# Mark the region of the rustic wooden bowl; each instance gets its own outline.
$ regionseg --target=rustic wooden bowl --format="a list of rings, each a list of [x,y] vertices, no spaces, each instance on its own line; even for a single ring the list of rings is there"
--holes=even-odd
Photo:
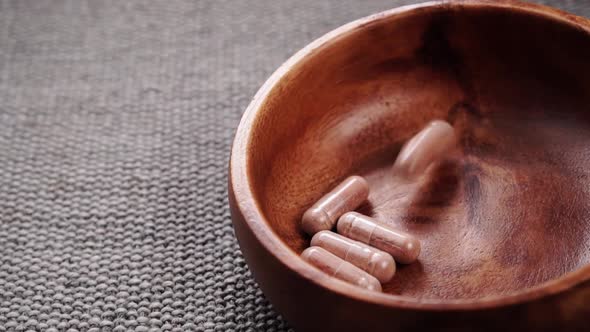
[[[261,88],[245,113],[237,132],[231,155],[229,194],[236,234],[249,267],[268,299],[295,327],[303,331],[322,330],[410,331],[430,328],[464,330],[590,329],[590,86],[590,21],[543,6],[510,1],[462,1],[431,3],[391,10],[347,24],[310,44],[281,66]],[[327,276],[298,257],[311,240],[298,226],[304,210],[347,175],[364,174],[372,187],[369,202],[360,210],[420,237],[424,247],[418,263],[398,267],[397,275],[380,293],[368,292]],[[390,168],[402,144],[431,119],[444,119],[455,125],[461,141],[457,149],[416,184],[403,185],[392,179]]]

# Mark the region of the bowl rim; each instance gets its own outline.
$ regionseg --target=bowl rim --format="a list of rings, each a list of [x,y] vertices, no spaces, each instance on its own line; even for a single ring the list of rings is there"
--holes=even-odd
[[[265,82],[257,92],[241,118],[232,146],[229,167],[229,188],[235,197],[234,202],[235,208],[242,215],[244,222],[261,245],[283,265],[309,281],[334,293],[350,298],[383,306],[421,310],[470,310],[487,309],[533,301],[544,297],[558,294],[590,280],[590,263],[559,277],[531,287],[501,295],[495,295],[478,298],[456,299],[428,299],[368,291],[334,278],[317,278],[322,272],[306,262],[281,240],[269,224],[256,200],[249,175],[250,165],[249,154],[253,131],[253,126],[256,121],[258,112],[279,81],[300,63],[317,50],[326,46],[362,27],[382,21],[389,18],[415,14],[419,10],[448,8],[477,9],[497,9],[518,12],[543,18],[581,30],[590,36],[590,20],[547,6],[512,0],[443,0],[402,6],[367,16],[338,27],[315,40],[297,52],[281,65]]]

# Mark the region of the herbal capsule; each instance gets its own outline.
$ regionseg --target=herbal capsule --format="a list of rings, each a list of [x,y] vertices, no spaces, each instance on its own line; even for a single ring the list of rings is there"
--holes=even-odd
[[[431,122],[421,131],[409,140],[404,146],[400,152],[394,164],[393,169],[395,174],[408,178],[414,178],[424,173],[428,166],[442,158],[452,149],[456,141],[454,129],[449,123],[440,120],[436,120]]]
[[[344,281],[369,290],[378,291],[382,290],[380,283],[376,278],[368,274],[368,273],[349,263],[320,247],[309,247],[301,253],[301,257],[308,262],[329,275]]]
[[[375,277],[382,283],[386,283],[392,278],[395,273],[396,268],[394,258],[389,254],[360,242],[352,240],[330,231],[322,231],[313,236],[311,242],[311,246],[317,246],[325,249],[335,255],[349,262],[367,272]]]
[[[305,232],[312,235],[322,230],[331,230],[339,217],[346,212],[352,211],[358,207],[368,198],[369,190],[369,186],[365,179],[359,176],[350,176],[330,192],[325,195],[309,209],[304,214],[302,218],[302,227]]]
[[[414,237],[403,232],[392,229],[389,227],[379,223],[373,218],[354,212],[350,212],[345,214],[339,219],[337,227],[338,233],[349,238],[362,242],[382,250],[392,255],[396,261],[406,264],[410,263],[416,260],[419,255],[421,247],[419,241]]]

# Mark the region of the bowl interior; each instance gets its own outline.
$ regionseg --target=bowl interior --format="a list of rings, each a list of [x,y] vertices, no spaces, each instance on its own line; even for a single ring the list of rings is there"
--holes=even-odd
[[[361,211],[416,235],[424,245],[419,262],[407,266],[399,265],[396,277],[384,287],[384,292],[417,298],[452,299],[470,299],[505,294],[537,285],[590,263],[590,37],[587,31],[548,16],[507,8],[450,5],[420,8],[375,20],[333,38],[295,64],[275,85],[257,113],[249,150],[249,173],[255,198],[270,226],[289,248],[299,254],[309,245],[310,237],[301,232],[299,222],[303,212],[327,191],[348,175],[359,174],[366,176],[371,186],[369,201]],[[391,177],[390,168],[402,144],[432,119],[444,119],[456,126],[460,139],[459,147],[417,183],[399,184]]]

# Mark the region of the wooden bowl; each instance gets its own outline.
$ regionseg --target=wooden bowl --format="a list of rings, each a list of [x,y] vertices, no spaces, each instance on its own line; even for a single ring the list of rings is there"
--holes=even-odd
[[[299,330],[368,331],[406,331],[430,329],[478,330],[589,329],[590,292],[590,21],[543,6],[510,1],[462,1],[429,3],[386,11],[345,25],[316,40],[282,65],[261,88],[245,113],[237,132],[231,155],[229,193],[235,230],[246,260],[257,282],[276,309]],[[309,245],[310,238],[300,228],[300,218],[305,210],[346,176],[354,174],[365,175],[371,186],[370,202],[359,210],[418,236],[424,246],[418,263],[398,267],[398,273],[381,294],[363,290],[322,274],[297,256]],[[456,150],[417,183],[402,186],[392,178],[390,168],[402,144],[432,119],[445,119],[454,125],[461,140]]]

